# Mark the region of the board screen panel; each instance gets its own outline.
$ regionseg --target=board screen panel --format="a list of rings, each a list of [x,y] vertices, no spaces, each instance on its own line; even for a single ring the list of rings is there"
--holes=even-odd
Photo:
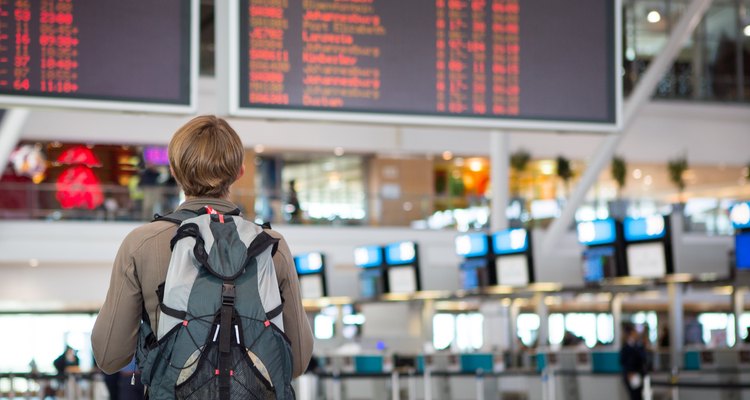
[[[100,0],[94,1],[70,0],[0,0],[0,103],[8,105],[53,106],[144,111],[189,112],[194,104],[194,83],[197,78],[197,0],[171,0]]]
[[[387,277],[389,284],[389,293],[396,294],[412,294],[418,290],[416,275],[417,271],[413,266],[407,265],[409,266],[389,267],[387,270]]]
[[[619,111],[619,80],[615,79],[619,51],[616,0],[578,0],[572,1],[540,0],[521,1],[517,0],[307,0],[300,2],[281,0],[235,0],[230,8],[230,49],[233,53],[230,107],[231,114],[289,118],[304,118],[374,122],[489,127],[565,128],[567,123],[576,129],[616,129]]]
[[[528,260],[526,254],[521,254],[517,255],[511,255],[496,258],[497,279],[499,285],[504,285],[516,287],[527,286],[530,282],[528,270]]]
[[[648,243],[634,244],[627,246],[627,255],[628,275],[632,277],[651,278],[661,278],[665,276],[667,272],[667,268],[664,244],[660,242]]]

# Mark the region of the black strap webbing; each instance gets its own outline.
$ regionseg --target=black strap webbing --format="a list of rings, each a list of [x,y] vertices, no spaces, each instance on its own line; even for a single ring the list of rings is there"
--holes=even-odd
[[[222,303],[220,311],[219,340],[219,378],[219,397],[223,400],[230,400],[230,383],[232,363],[231,360],[231,344],[232,322],[234,312],[235,292],[235,284],[231,281],[225,281],[222,286]]]
[[[160,303],[159,306],[160,310],[165,314],[174,318],[180,319],[181,320],[185,320],[187,313],[186,311],[180,311],[169,307],[162,303]]]
[[[266,317],[269,321],[273,319],[282,313],[283,309],[283,301],[280,305],[266,313]]]

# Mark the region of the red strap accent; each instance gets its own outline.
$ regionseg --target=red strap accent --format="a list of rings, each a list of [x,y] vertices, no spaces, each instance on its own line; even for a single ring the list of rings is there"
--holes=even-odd
[[[230,376],[233,376],[234,375],[234,371],[232,370],[230,370]]]
[[[219,219],[220,223],[222,223],[223,225],[224,221],[224,215],[222,214],[218,214]]]
[[[219,375],[220,373],[219,369],[215,369],[215,375]]]
[[[270,320],[266,320],[265,322],[264,320],[264,325],[266,328],[270,326],[271,323]]]
[[[216,210],[209,206],[205,206],[205,210],[206,209],[208,214],[218,214],[218,212]]]
[[[184,320],[182,323],[182,325],[186,327],[187,325],[188,327],[188,320]]]

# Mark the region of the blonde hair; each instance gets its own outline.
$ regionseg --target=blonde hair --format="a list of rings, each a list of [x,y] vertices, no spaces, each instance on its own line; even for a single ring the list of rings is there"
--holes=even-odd
[[[244,159],[244,148],[238,135],[224,119],[211,115],[205,115],[194,118],[176,131],[171,140],[168,149],[169,162],[176,180],[182,188],[186,196],[195,197],[202,197],[223,198],[229,194],[229,187],[239,177]]]

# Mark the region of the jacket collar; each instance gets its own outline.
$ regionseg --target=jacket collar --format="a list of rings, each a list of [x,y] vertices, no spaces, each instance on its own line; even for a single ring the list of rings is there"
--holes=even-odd
[[[196,210],[208,206],[220,212],[228,212],[238,208],[235,204],[227,200],[215,198],[195,198],[187,200],[178,207],[178,210],[184,209],[191,210]]]

